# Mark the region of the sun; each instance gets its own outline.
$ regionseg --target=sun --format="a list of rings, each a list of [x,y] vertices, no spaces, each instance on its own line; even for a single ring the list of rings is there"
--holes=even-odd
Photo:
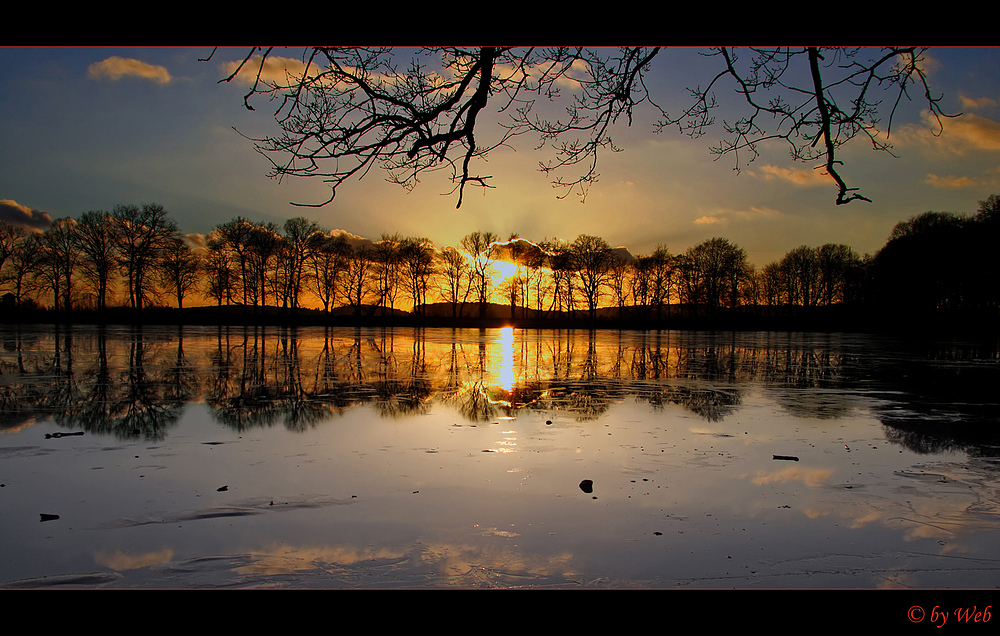
[[[500,281],[506,280],[516,275],[519,266],[515,263],[501,260],[494,260],[492,263],[496,271],[495,280]]]

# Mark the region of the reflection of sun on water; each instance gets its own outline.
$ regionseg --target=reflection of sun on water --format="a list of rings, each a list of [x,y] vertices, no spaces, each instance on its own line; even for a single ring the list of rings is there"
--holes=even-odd
[[[514,372],[514,330],[511,326],[499,329],[499,335],[501,350],[500,381],[502,387],[508,394],[512,393],[515,381]],[[513,430],[505,430],[501,432],[502,437],[498,444],[498,452],[515,452],[517,444],[517,432]],[[498,419],[512,421],[517,418],[510,416],[505,416]]]
[[[502,351],[500,373],[500,382],[505,391],[511,392],[514,385],[514,329],[510,327],[500,328],[500,342]]]

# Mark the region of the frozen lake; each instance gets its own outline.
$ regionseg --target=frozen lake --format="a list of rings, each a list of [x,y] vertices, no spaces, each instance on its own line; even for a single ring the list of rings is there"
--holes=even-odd
[[[483,587],[849,587],[996,587],[1000,582],[1000,364],[997,342],[925,342],[852,334],[516,330],[2,326],[0,330],[0,587]]]

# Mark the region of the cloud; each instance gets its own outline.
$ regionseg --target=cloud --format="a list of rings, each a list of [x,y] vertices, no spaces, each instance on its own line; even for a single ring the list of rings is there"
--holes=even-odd
[[[508,241],[499,241],[492,244],[495,246],[493,257],[494,260],[500,260],[512,263],[526,264],[540,260],[545,262],[553,254],[544,250],[537,244],[525,238],[516,238]]]
[[[151,80],[160,84],[168,84],[172,78],[165,67],[148,64],[139,60],[117,56],[112,56],[102,61],[93,63],[88,68],[88,75],[95,79],[105,79],[116,81],[128,76]]]
[[[912,125],[904,127],[893,138],[893,144],[901,146],[911,146],[922,145],[940,152],[959,154],[972,150],[1000,151],[1000,122],[974,114],[965,114],[959,117],[942,119],[943,130],[933,115],[926,111],[923,113],[924,125]]]
[[[969,97],[963,94],[959,95],[963,110],[970,109],[976,109],[994,107],[997,105],[997,100],[988,97],[976,98]]]
[[[829,185],[831,179],[825,169],[807,169],[787,168],[771,165],[764,165],[760,169],[764,179],[768,180],[781,179],[797,185],[807,186],[822,185]]]
[[[747,210],[730,210],[722,211],[712,215],[704,215],[694,220],[694,223],[700,225],[717,225],[721,227],[728,226],[731,221],[744,222],[751,222],[774,219],[782,216],[782,212],[769,208],[755,207],[751,207]]]
[[[722,224],[728,224],[728,219],[723,218],[716,216],[710,216],[706,215],[694,220],[695,224],[703,225]]]
[[[952,188],[968,187],[978,185],[976,181],[969,177],[944,176],[944,177],[929,173],[926,177],[925,182],[935,187]]]
[[[575,59],[572,63],[568,71],[557,79],[556,84],[559,86],[575,89],[580,87],[582,81],[587,80],[592,74],[589,63],[580,59]]]
[[[968,114],[956,119],[948,121],[945,125],[945,133],[948,137],[958,140],[966,146],[976,149],[991,150],[1000,150],[1000,122],[972,114]]]
[[[277,56],[268,56],[261,67],[262,56],[254,55],[243,66],[234,79],[239,83],[247,85],[253,84],[257,79],[258,69],[260,73],[260,80],[281,85],[289,85],[292,81],[303,77],[306,70],[306,64],[299,59]],[[237,71],[242,63],[242,60],[222,63],[222,70],[228,76]],[[322,70],[315,64],[310,67],[313,76]]]
[[[514,66],[507,64],[497,64],[494,69],[497,75],[511,82],[520,82],[529,79],[538,80],[541,76],[550,74],[555,70],[548,61],[525,68],[525,66]],[[555,79],[554,84],[559,87],[575,90],[580,88],[582,82],[590,78],[591,72],[589,63],[581,59],[575,59],[565,71]],[[456,77],[457,73],[452,72],[452,77]]]
[[[341,229],[334,229],[328,234],[332,238],[336,238],[342,236],[348,244],[355,248],[362,247],[362,246],[370,248],[374,245],[371,240]]]
[[[772,219],[782,216],[782,213],[777,210],[770,208],[759,207],[751,206],[749,210],[740,210],[735,213],[740,220],[747,220],[749,221],[761,219]]]
[[[0,220],[9,222],[14,225],[32,229],[43,230],[49,227],[52,221],[51,216],[47,213],[31,209],[12,200],[6,199],[0,201]]]
[[[521,67],[517,67],[507,64],[497,64],[494,69],[497,76],[505,80],[512,82],[519,82],[531,77],[532,71]],[[451,79],[457,78],[458,74],[455,69],[449,67],[444,70],[448,73]]]
[[[196,250],[207,250],[208,248],[206,236],[202,233],[189,233],[182,236],[192,248]]]

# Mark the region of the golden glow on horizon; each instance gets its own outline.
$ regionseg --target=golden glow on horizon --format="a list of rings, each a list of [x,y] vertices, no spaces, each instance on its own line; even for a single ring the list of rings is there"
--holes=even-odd
[[[508,261],[496,260],[491,260],[491,265],[493,269],[494,273],[492,277],[492,282],[494,289],[501,289],[507,282],[512,280],[518,273],[519,265]]]

